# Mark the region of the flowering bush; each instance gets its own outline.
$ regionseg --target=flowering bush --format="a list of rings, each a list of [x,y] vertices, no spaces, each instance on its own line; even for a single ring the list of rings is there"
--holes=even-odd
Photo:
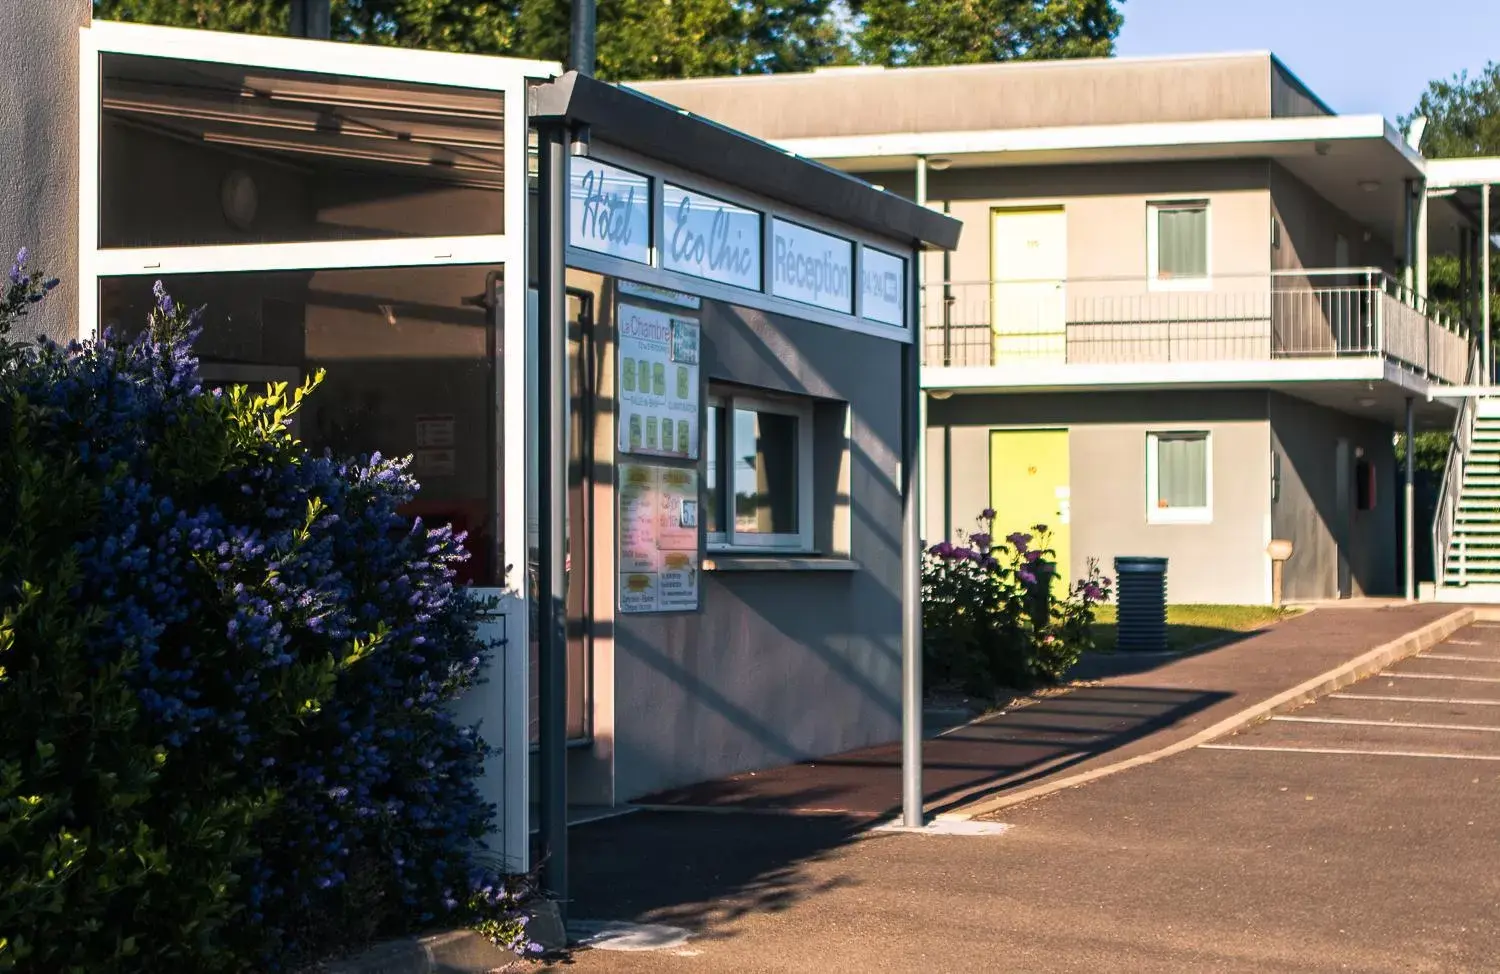
[[[476,848],[492,816],[474,786],[487,748],[475,729],[456,724],[445,705],[475,680],[490,650],[475,636],[477,606],[452,581],[463,551],[450,529],[427,527],[397,513],[418,488],[401,464],[376,455],[354,463],[306,454],[287,424],[317,380],[291,391],[205,390],[191,348],[198,324],[159,287],[149,330],[134,342],[39,343],[0,366],[0,591],[0,923],[0,971],[233,971],[278,968],[377,936],[435,923],[482,923],[495,940],[525,947],[516,885],[485,865]],[[0,322],[48,287],[18,260]]]
[[[988,508],[978,517],[977,529],[962,546],[944,541],[929,548],[924,558],[922,580],[925,671],[929,685],[953,685],[975,695],[989,695],[1000,687],[1023,688],[1058,682],[1092,643],[1091,629],[1095,606],[1109,597],[1110,582],[1091,559],[1086,575],[1059,597],[1052,593],[1056,552],[1049,547],[1050,534],[1046,525],[1035,525],[1030,533],[1016,532],[997,543],[993,534],[996,512]]]

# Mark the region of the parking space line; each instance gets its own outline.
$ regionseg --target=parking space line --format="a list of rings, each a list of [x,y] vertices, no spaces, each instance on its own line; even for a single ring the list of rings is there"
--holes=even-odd
[[[1490,700],[1438,697],[1411,696],[1341,693],[1328,694],[1328,699],[1360,700],[1378,702],[1423,703],[1474,706],[1500,706],[1500,700]]]
[[[1486,657],[1479,657],[1464,655],[1428,653],[1422,653],[1417,656],[1418,659],[1424,659],[1445,661],[1466,662],[1500,664],[1500,658]]]
[[[1469,640],[1450,638],[1440,645],[1462,645],[1469,646],[1490,645],[1482,641],[1476,640]]]
[[[1365,756],[1389,756],[1413,758],[1489,761],[1500,761],[1500,755],[1476,755],[1430,752],[1364,749],[1218,744],[1203,744],[1199,748],[1215,750],[1237,751]]]
[[[1500,678],[1492,677],[1479,677],[1455,675],[1397,672],[1390,672],[1377,675],[1374,679],[1389,678],[1457,681],[1495,684],[1500,682]]]
[[[1371,726],[1400,728],[1487,732],[1500,734],[1500,727],[1491,726],[1376,720],[1366,719],[1284,716],[1275,716],[1272,721],[1359,726]]]

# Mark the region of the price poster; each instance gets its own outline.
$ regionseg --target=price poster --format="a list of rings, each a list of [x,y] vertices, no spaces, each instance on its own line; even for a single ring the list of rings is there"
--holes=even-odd
[[[700,578],[698,473],[695,469],[642,463],[622,463],[618,494],[618,603],[621,613],[643,613],[696,611],[699,607]]]
[[[619,452],[694,460],[699,457],[700,327],[698,320],[623,303],[618,308],[617,386]]]

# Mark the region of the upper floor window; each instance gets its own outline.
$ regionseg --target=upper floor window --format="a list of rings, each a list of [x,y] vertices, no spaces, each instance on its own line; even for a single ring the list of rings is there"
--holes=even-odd
[[[1151,203],[1148,208],[1148,250],[1150,286],[1154,288],[1194,288],[1207,286],[1210,272],[1209,249],[1209,204],[1205,201]]]

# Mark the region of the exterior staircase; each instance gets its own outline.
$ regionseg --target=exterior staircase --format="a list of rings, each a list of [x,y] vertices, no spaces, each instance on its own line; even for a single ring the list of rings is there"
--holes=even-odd
[[[1436,591],[1439,602],[1500,603],[1500,397],[1465,398],[1457,420],[1433,527]]]

